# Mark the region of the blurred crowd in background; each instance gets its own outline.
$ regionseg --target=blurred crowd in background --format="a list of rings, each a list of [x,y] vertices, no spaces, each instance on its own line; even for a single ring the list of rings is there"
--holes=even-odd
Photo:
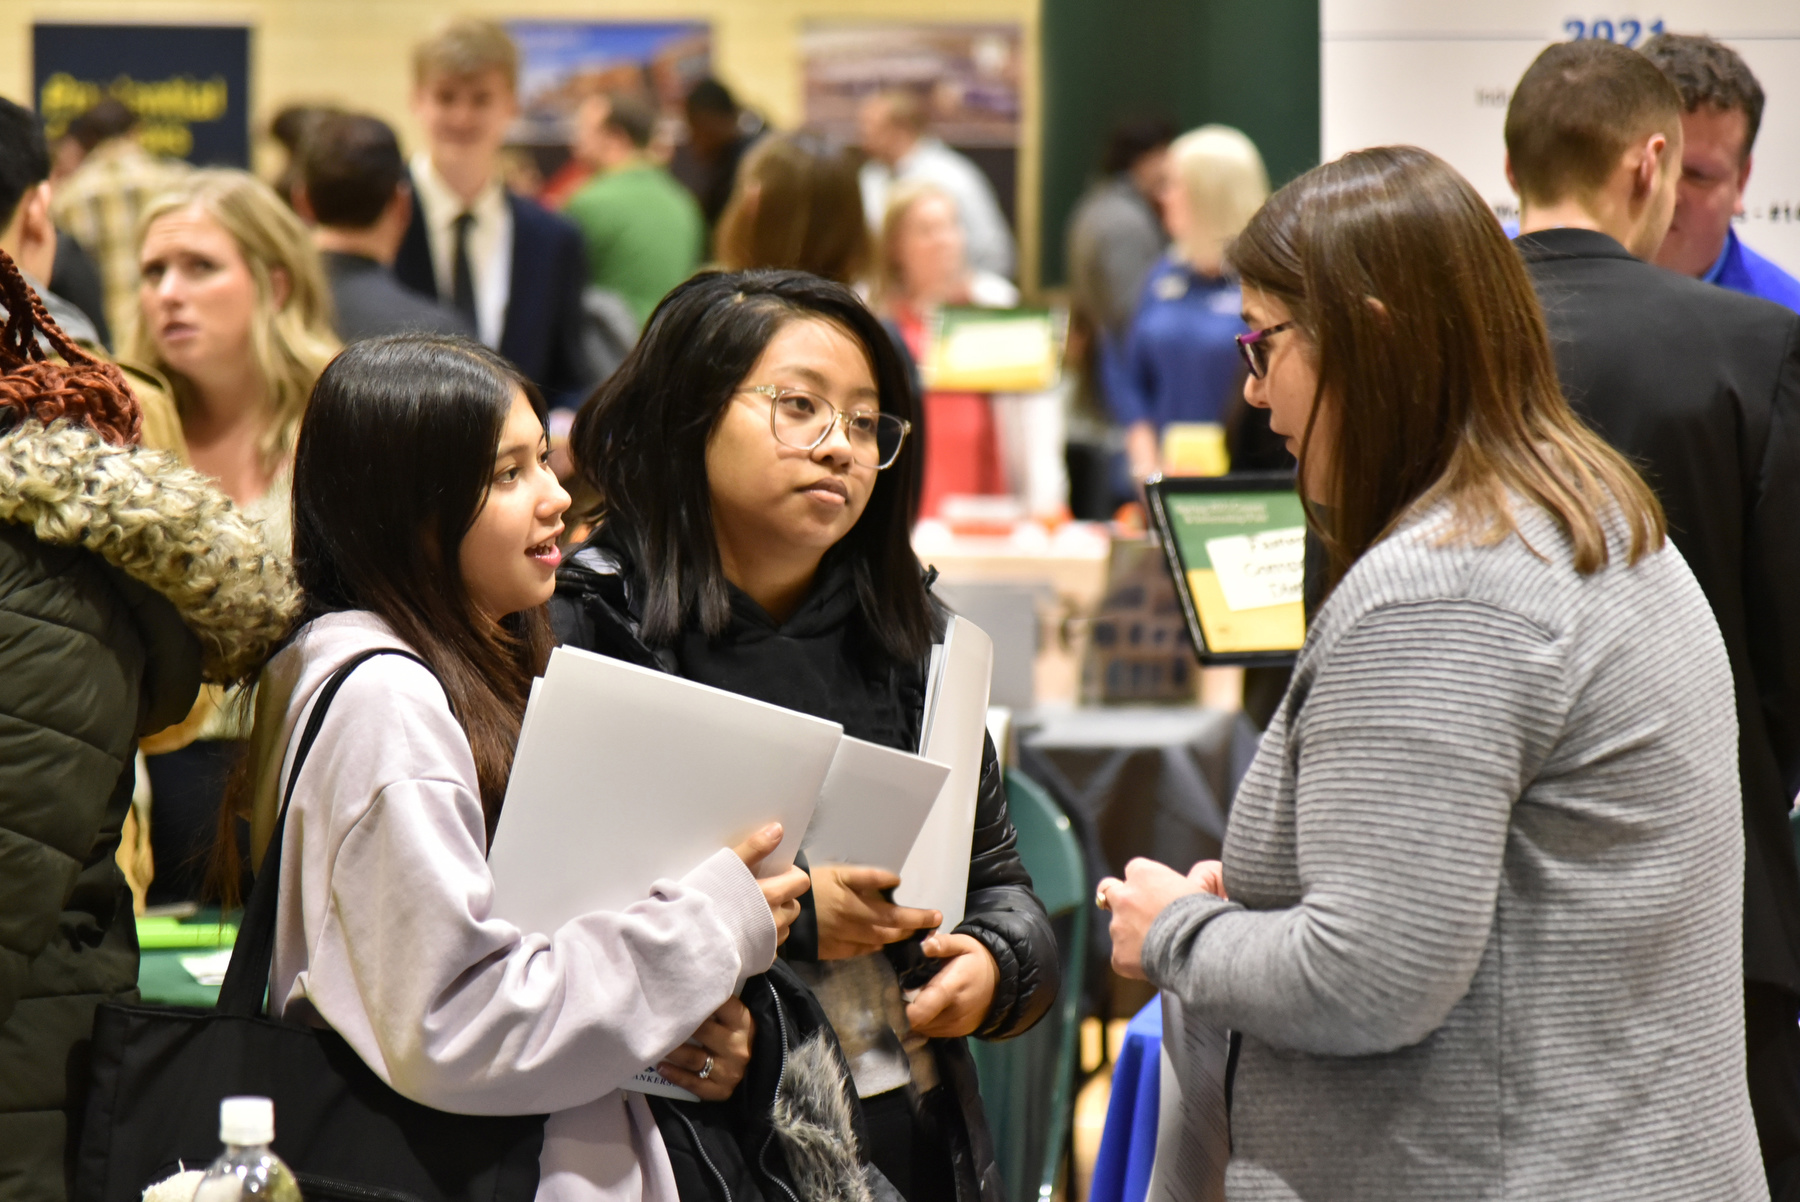
[[[659,111],[648,91],[593,89],[575,103],[566,157],[518,142],[520,53],[499,24],[461,19],[414,50],[412,102],[424,142],[404,149],[389,125],[350,106],[290,105],[267,126],[282,162],[265,184],[155,156],[137,140],[132,111],[110,98],[67,124],[42,165],[10,168],[21,191],[47,179],[59,250],[48,289],[83,317],[76,328],[123,359],[153,370],[172,368],[154,311],[166,289],[141,289],[148,205],[175,189],[197,214],[184,240],[229,233],[243,259],[291,281],[266,317],[283,317],[323,277],[316,333],[345,342],[406,328],[470,333],[521,365],[559,409],[572,409],[621,362],[652,309],[671,287],[702,267],[800,267],[856,286],[918,362],[944,305],[1009,309],[1020,304],[1018,245],[989,173],[933,133],[929,96],[906,90],[875,91],[860,102],[857,145],[806,131],[778,131],[712,76],[690,86],[680,120]],[[1240,132],[1216,125],[1181,135],[1164,119],[1145,117],[1119,125],[1066,232],[1072,285],[1052,300],[1066,369],[1050,397],[934,390],[928,394],[926,520],[957,514],[957,497],[1012,498],[1020,517],[1108,519],[1135,497],[1134,481],[1164,466],[1218,470],[1230,459],[1281,466],[1286,452],[1247,429],[1232,335],[1243,331],[1236,293],[1221,270],[1222,248],[1267,195],[1269,182],[1257,150]],[[1218,432],[1171,441],[1168,430],[1197,424]]]

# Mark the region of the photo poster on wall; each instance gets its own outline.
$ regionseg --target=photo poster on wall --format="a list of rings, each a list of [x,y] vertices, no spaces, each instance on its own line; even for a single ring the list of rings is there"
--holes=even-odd
[[[971,159],[989,177],[1008,222],[1016,229],[1017,159],[1022,127],[1023,31],[1017,23],[810,22],[802,28],[801,51],[806,125],[851,145],[858,145],[857,111],[868,96],[894,90],[912,92],[925,101],[931,133]]]
[[[139,140],[149,151],[206,166],[249,167],[250,157],[248,89],[250,29],[244,26],[38,23],[33,26],[33,96],[52,145],[66,132],[69,122],[109,97],[122,101],[139,117]]]
[[[1517,222],[1519,204],[1504,175],[1504,121],[1513,86],[1537,55],[1552,42],[1595,37],[1637,47],[1656,32],[1710,35],[1740,53],[1767,95],[1737,233],[1746,245],[1800,275],[1800,5],[1791,0],[1670,0],[1641,7],[1577,8],[1551,0],[1517,0],[1505,5],[1467,5],[1454,0],[1321,0],[1322,154],[1326,162],[1360,146],[1414,144],[1438,153],[1464,174],[1504,221]]]
[[[631,93],[654,104],[660,116],[650,152],[664,163],[686,136],[684,104],[688,91],[711,71],[711,26],[704,22],[602,22],[519,20],[505,25],[520,52],[520,116],[509,138],[509,184],[526,195],[544,195],[553,203],[566,198],[588,170],[570,157],[576,111],[583,99],[594,94]]]

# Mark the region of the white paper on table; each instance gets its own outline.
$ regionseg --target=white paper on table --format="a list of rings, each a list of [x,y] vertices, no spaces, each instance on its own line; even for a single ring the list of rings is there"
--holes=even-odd
[[[494,914],[529,932],[550,933],[574,918],[597,911],[622,911],[648,897],[655,880],[680,878],[711,856],[774,820],[786,827],[782,844],[763,864],[762,876],[790,868],[842,733],[835,723],[573,648],[558,647],[528,709],[488,862],[495,882]]]
[[[1292,603],[1303,600],[1305,526],[1296,526],[1249,534],[1210,539],[1204,544],[1228,608],[1237,611]]]
[[[232,949],[228,947],[210,953],[179,956],[179,964],[201,986],[222,986],[229,965]]]
[[[1179,1000],[1166,992],[1161,995],[1163,1015],[1162,1074],[1155,1158],[1145,1202],[1223,1202],[1225,1170],[1230,1156],[1229,1121],[1225,1098],[1230,1032],[1185,1013]]]
[[[830,863],[871,865],[899,873],[951,771],[950,767],[912,754],[846,736],[840,742],[822,788],[811,823],[801,844],[811,865]]]
[[[936,675],[939,684],[931,693],[931,709],[926,713],[921,753],[925,758],[950,766],[950,772],[900,873],[902,881],[893,896],[899,904],[943,912],[943,931],[959,925],[965,910],[974,818],[981,771],[994,646],[986,633],[963,617],[950,618]]]

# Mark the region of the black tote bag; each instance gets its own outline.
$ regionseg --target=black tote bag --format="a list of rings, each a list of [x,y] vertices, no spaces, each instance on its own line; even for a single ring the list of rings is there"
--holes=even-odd
[[[442,1112],[403,1098],[377,1076],[338,1034],[261,1017],[272,960],[283,830],[295,783],[333,697],[353,669],[374,655],[409,653],[387,649],[364,652],[341,667],[323,686],[301,737],[272,839],[251,893],[216,1010],[107,1003],[96,1008],[89,1093],[76,1163],[75,1202],[139,1202],[143,1188],[184,1168],[205,1168],[219,1153],[218,1116],[221,1097],[248,1094],[273,1098],[276,1118],[275,1152],[294,1170],[308,1202],[531,1202],[536,1192],[545,1116],[471,1116]]]

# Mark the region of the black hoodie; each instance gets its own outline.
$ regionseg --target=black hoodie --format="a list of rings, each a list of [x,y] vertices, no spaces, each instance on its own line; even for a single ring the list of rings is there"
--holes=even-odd
[[[852,737],[909,751],[918,747],[926,665],[895,662],[866,627],[848,563],[828,554],[812,589],[789,620],[778,623],[747,595],[732,586],[728,627],[713,637],[690,625],[667,646],[649,647],[642,639],[629,550],[604,527],[561,568],[550,614],[559,641],[836,722]],[[997,758],[991,743],[986,747],[977,804],[965,918],[955,931],[979,939],[993,955],[1000,972],[993,1002],[976,1035],[1002,1040],[1024,1033],[1047,1011],[1056,994],[1060,974],[1054,934],[1018,855]],[[951,1134],[958,1180],[958,1200],[1000,1201],[1001,1189],[971,1058],[962,1039],[932,1040],[942,1080],[952,1089],[964,1128]],[[817,959],[817,929],[809,892],[781,954],[789,962]],[[937,963],[924,957],[917,938],[889,946],[888,955],[908,985],[925,980]]]

